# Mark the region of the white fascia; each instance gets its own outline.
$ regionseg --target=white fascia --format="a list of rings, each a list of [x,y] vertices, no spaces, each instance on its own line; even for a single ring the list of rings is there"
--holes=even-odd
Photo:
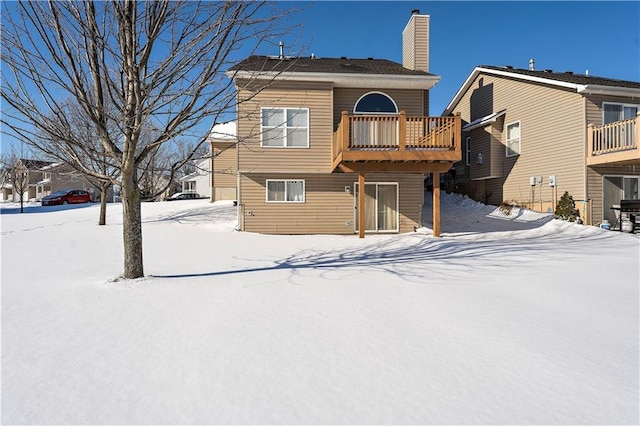
[[[332,83],[334,87],[352,88],[369,88],[373,89],[377,88],[392,89],[412,89],[429,90],[440,81],[440,76],[434,75],[421,76],[417,75],[365,74],[341,73],[277,72],[257,72],[241,71],[235,72],[231,71],[226,73],[230,78],[249,79],[262,79],[266,80],[324,82]]]
[[[577,84],[548,79],[534,76],[530,76],[512,72],[479,67],[475,67],[472,72],[458,91],[452,100],[447,106],[441,115],[446,116],[451,114],[453,106],[457,105],[461,98],[478,75],[483,73],[513,78],[522,80],[551,85],[577,90],[581,86]]]
[[[625,97],[640,98],[640,89],[636,88],[630,88],[610,86],[594,85],[579,85],[576,92],[583,94],[605,95],[612,96],[618,96]]]

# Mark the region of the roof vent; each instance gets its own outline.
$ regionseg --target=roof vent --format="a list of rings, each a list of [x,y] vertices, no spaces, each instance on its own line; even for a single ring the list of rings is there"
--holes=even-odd
[[[280,59],[284,59],[284,43],[285,42],[281,41],[279,43],[279,57]]]
[[[316,59],[316,57],[314,53],[311,53],[310,58],[312,59]]]
[[[565,71],[565,74],[569,74],[571,75],[574,73],[571,71]]]
[[[553,70],[551,69],[545,69],[547,70],[543,70],[548,73],[553,73]]]
[[[513,69],[515,68],[511,65],[506,65],[506,68],[509,69]]]
[[[420,10],[418,9],[413,9],[411,12],[412,15],[415,15],[420,14]]]
[[[535,69],[535,62],[533,58],[531,58],[529,62],[529,69],[530,71],[534,71]]]
[[[342,56],[341,59],[345,60],[348,58],[346,56]]]
[[[373,60],[373,57],[369,57],[366,59],[370,60]]]

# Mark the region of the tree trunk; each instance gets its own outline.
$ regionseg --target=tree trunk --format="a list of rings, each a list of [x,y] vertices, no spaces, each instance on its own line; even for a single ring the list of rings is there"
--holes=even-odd
[[[21,193],[19,198],[20,202],[20,213],[23,213],[24,211],[24,195],[25,194]]]
[[[110,185],[109,183],[102,183],[100,189],[101,189],[100,200],[100,206],[99,221],[98,225],[105,225],[106,223],[106,212],[107,192]]]
[[[124,268],[124,278],[129,279],[140,278],[144,276],[142,242],[141,211],[141,199],[134,168],[123,168],[122,173],[122,195],[123,217]]]

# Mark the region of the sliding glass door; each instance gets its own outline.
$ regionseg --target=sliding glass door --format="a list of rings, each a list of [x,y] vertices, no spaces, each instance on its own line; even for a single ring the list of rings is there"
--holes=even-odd
[[[398,183],[365,183],[365,232],[398,232],[399,228],[398,223]],[[359,185],[355,182],[355,229],[357,233],[360,229],[358,209]]]
[[[625,200],[638,199],[639,195],[640,177],[636,176],[603,176],[603,218],[608,220],[612,225],[616,223],[616,212],[610,208],[613,206],[620,204],[620,200],[625,199]]]

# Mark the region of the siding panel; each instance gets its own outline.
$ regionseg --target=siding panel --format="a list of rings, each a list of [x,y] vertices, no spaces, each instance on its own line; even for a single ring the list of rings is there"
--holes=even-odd
[[[500,171],[502,177],[496,181],[503,185],[502,201],[492,198],[492,202],[511,201],[526,203],[531,201],[531,188],[529,184],[531,176],[542,176],[545,182],[535,191],[536,201],[553,202],[553,190],[548,185],[548,176],[556,175],[559,195],[567,191],[576,199],[585,199],[585,160],[585,141],[584,108],[582,96],[567,90],[490,75],[479,75],[457,106],[455,112],[461,112],[463,122],[467,123],[506,108],[503,125],[500,133],[494,135],[502,146],[494,147],[491,167],[494,172]],[[514,157],[506,157],[506,125],[517,121],[521,122],[521,155]],[[486,149],[484,139],[475,137],[475,131],[472,136],[472,159],[480,151]],[[475,165],[473,160],[470,172],[472,177],[481,173],[474,172]]]
[[[302,82],[275,82],[265,89],[257,93],[249,88],[240,88],[239,99],[251,99],[240,103],[238,112],[239,160],[238,169],[244,172],[273,172],[277,171],[298,172],[330,172],[331,161],[332,119],[332,93],[330,84]],[[260,107],[288,107],[309,109],[309,148],[261,147],[260,131],[261,127]]]
[[[354,184],[358,179],[356,174],[251,174],[242,176],[241,182],[242,192],[241,208],[244,212],[243,231],[273,234],[354,234]],[[421,174],[366,174],[366,181],[370,183],[377,182],[399,182],[399,218],[400,232],[410,232],[420,225],[423,197],[423,179]],[[305,203],[266,203],[266,179],[305,179]],[[345,186],[350,186],[350,192],[345,192]]]
[[[393,90],[378,90],[384,93],[393,99],[397,106],[399,111],[405,111],[407,116],[418,116],[427,115],[427,111],[424,110],[424,100],[423,91],[416,90],[391,89]],[[352,114],[356,103],[361,96],[372,91],[371,89],[335,88],[334,93],[333,128],[336,129],[340,120],[342,111],[346,111],[350,114]]]

